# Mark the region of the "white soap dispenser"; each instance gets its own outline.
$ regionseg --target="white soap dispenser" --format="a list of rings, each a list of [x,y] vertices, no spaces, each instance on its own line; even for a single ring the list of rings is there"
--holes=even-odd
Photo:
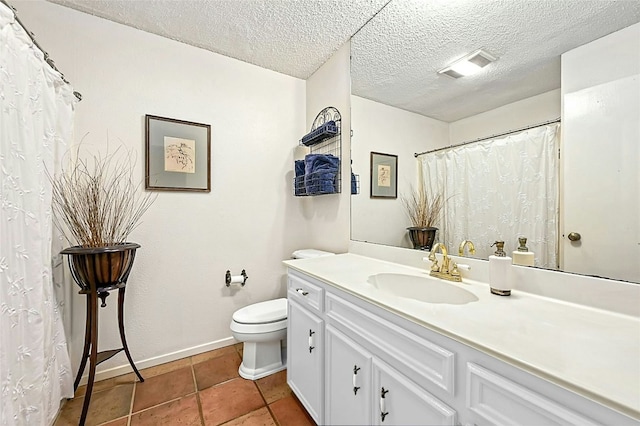
[[[535,258],[534,253],[530,251],[526,245],[527,239],[526,237],[518,237],[519,245],[516,251],[513,251],[513,264],[517,265],[528,266],[534,266]]]
[[[492,246],[496,245],[496,250],[494,254],[489,256],[489,281],[491,293],[501,296],[510,296],[512,287],[511,282],[510,271],[512,264],[512,258],[507,256],[504,250],[504,241],[496,241]]]

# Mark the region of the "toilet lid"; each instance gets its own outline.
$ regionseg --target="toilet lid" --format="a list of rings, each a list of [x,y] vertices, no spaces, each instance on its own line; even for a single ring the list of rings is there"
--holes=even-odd
[[[335,254],[330,252],[320,250],[312,249],[302,249],[293,252],[292,257],[295,259],[302,259],[313,258],[331,255]]]
[[[287,318],[287,298],[281,298],[262,302],[256,303],[237,310],[233,315],[233,320],[239,323],[250,324],[268,323],[282,320]]]

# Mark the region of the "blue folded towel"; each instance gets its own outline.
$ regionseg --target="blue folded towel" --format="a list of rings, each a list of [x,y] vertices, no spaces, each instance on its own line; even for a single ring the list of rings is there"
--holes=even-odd
[[[352,171],[351,176],[351,194],[357,194],[357,182],[355,174]]]
[[[324,194],[336,192],[335,184],[336,176],[339,171],[340,159],[330,154],[308,154],[305,158],[305,176],[304,181],[307,194]]]
[[[306,193],[304,177],[305,173],[305,160],[295,160],[295,169],[294,190],[294,194],[298,196],[305,195]]]
[[[309,133],[303,137],[301,141],[303,145],[307,146],[311,146],[321,142],[326,139],[332,137],[336,135],[338,131],[335,121],[330,121],[321,125],[315,130]]]

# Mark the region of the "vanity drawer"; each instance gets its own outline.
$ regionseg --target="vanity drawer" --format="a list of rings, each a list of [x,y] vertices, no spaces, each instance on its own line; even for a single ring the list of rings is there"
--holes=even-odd
[[[431,389],[434,384],[450,395],[454,395],[455,354],[448,350],[406,330],[355,305],[331,294],[327,293],[325,304],[328,318],[345,327],[350,333],[352,338],[360,342],[364,346],[372,346],[380,357],[421,386]]]
[[[296,301],[303,306],[313,309],[321,313],[323,310],[323,299],[324,291],[322,288],[296,276],[290,275],[288,277],[288,298]]]
[[[482,423],[501,425],[505,424],[566,425],[596,426],[597,423],[525,387],[474,363],[467,363],[467,406],[472,412],[481,417]]]

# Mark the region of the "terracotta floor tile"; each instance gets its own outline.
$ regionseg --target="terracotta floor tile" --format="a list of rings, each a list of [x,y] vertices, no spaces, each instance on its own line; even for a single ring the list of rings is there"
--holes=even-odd
[[[241,361],[237,353],[229,353],[194,365],[193,367],[195,374],[198,390],[202,390],[229,380],[239,377],[238,371]]]
[[[127,416],[128,417],[123,417],[119,419],[105,423],[104,423],[99,426],[128,426],[129,417]]]
[[[98,392],[92,392],[88,415],[86,421],[87,426],[97,425],[103,423],[129,415],[129,413],[134,384],[127,384],[114,387]],[[71,399],[65,403],[55,423],[56,426],[77,425],[81,414],[84,400],[84,396]]]
[[[181,399],[166,403],[134,414],[131,418],[131,426],[171,426],[175,425],[194,426],[198,426],[202,425],[196,394],[194,394],[181,398]]]
[[[194,365],[208,360],[214,358],[230,354],[231,353],[238,353],[234,345],[229,346],[202,353],[191,357],[192,363]]]
[[[137,383],[133,408],[134,413],[147,408],[182,397],[195,392],[195,387],[191,367],[187,367],[157,376],[147,378],[144,383]]]
[[[125,384],[133,384],[137,379],[136,375],[132,372],[127,374],[107,379],[94,382],[93,393],[99,392],[107,389],[113,387]],[[79,386],[75,393],[74,397],[83,396],[86,390],[86,385],[81,385],[83,386]],[[85,370],[88,371],[88,368]]]
[[[241,417],[235,419],[229,422],[224,424],[224,426],[277,426],[268,408],[264,407],[260,409],[249,413]]]
[[[284,370],[279,372],[257,380],[256,383],[265,400],[269,404],[275,401],[293,394],[287,383],[286,378],[286,370]]]
[[[243,353],[244,343],[242,342],[234,345],[237,351],[241,358],[243,357]]]
[[[315,423],[295,396],[293,395],[281,399],[269,405],[270,408],[276,420],[280,426],[306,426],[304,425],[314,426]]]
[[[190,357],[186,357],[178,360],[163,364],[141,370],[140,372],[143,377],[145,381],[149,378],[164,374],[184,368],[191,366],[191,361]]]
[[[199,392],[203,416],[205,425],[218,425],[244,415],[264,406],[264,401],[255,384],[251,381],[239,378],[204,390]]]

